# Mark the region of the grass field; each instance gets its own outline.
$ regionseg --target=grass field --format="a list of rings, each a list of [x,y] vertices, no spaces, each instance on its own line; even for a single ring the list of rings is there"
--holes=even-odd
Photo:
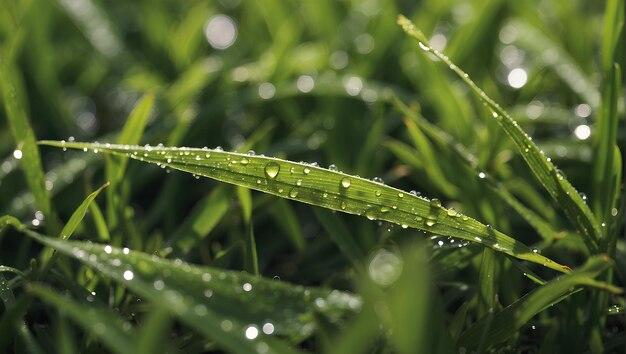
[[[621,153],[624,149],[624,1],[455,0],[391,1],[174,1],[27,0],[0,2],[0,353],[463,353],[623,353],[626,348],[624,202]]]

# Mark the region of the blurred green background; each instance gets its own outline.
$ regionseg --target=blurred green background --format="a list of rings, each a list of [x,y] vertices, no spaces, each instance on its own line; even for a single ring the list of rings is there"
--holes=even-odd
[[[319,1],[182,1],[5,0],[0,3],[0,54],[8,66],[38,139],[114,142],[132,108],[145,93],[155,93],[156,102],[140,144],[223,148],[230,151],[249,151],[327,166],[333,164],[344,172],[370,178],[377,176],[396,187],[441,199],[445,204],[493,226],[569,266],[580,265],[588,256],[576,237],[544,239],[454,158],[454,152],[426,138],[420,143],[406,131],[408,123],[392,103],[395,95],[473,154],[478,168],[506,185],[507,189],[564,236],[569,225],[544,193],[487,110],[446,66],[424,57],[416,42],[406,37],[396,23],[398,13],[408,16],[428,35],[434,48],[443,51],[495,100],[508,110],[585,197],[594,198],[590,175],[595,117],[600,107],[601,59],[604,1],[557,1],[533,0]],[[242,239],[244,234],[236,188],[130,161],[120,191],[125,219],[109,232],[125,236],[115,242],[148,252],[176,252],[176,242],[190,227],[196,232],[193,247],[181,255],[188,261],[241,270],[241,258],[225,251]],[[355,271],[332,239],[336,229],[351,235],[366,259],[379,247],[400,248],[424,234],[337,213],[329,224],[329,212],[253,192],[254,229],[262,274],[301,284],[350,288]],[[104,182],[102,156],[42,147],[41,152],[53,209],[65,221],[87,193]],[[482,248],[470,245],[458,251],[453,239],[427,239],[435,282],[439,287],[447,320],[473,295]],[[0,109],[0,214],[14,215],[40,230],[49,222],[36,208],[14,154],[15,144],[4,111]],[[33,255],[33,245],[21,237],[0,236],[0,261],[24,269]],[[519,272],[510,278],[511,264],[501,257],[500,289],[501,304],[511,303],[532,286]],[[78,238],[99,240],[98,217],[87,217]],[[545,336],[530,333],[517,340],[516,349],[536,348]],[[562,346],[575,349],[581,339],[561,328]],[[194,229],[189,215],[206,212],[205,223]],[[622,320],[609,323],[607,333],[624,333]],[[618,143],[624,152],[623,114],[619,116]],[[557,312],[544,318],[546,323],[559,322]],[[624,243],[618,242],[618,254],[624,255]]]

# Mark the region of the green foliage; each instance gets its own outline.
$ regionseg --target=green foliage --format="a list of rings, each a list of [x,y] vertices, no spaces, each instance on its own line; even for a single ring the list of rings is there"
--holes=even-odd
[[[30,1],[0,2],[0,236],[0,352],[57,353],[331,353],[564,352],[621,353],[626,339],[623,292],[626,245],[624,241],[623,130],[624,2],[467,0],[262,2],[141,0],[133,2],[83,0],[50,2]]]

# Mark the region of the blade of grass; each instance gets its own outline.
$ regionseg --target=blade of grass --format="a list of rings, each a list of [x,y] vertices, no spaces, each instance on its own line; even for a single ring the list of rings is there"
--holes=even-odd
[[[137,354],[149,354],[161,352],[167,343],[166,340],[169,334],[169,329],[171,326],[171,319],[169,313],[163,308],[161,307],[150,313],[148,318],[143,325],[143,329],[139,332],[137,342]]]
[[[24,105],[26,104],[22,87],[17,79],[18,72],[0,56],[0,88],[2,92],[4,106],[7,118],[15,143],[16,149],[13,155],[20,161],[20,165],[26,176],[26,181],[35,200],[36,206],[44,215],[46,219],[46,229],[51,233],[56,234],[60,229],[60,223],[57,216],[52,208],[50,196],[46,188],[43,168],[35,136],[25,110]]]
[[[355,269],[362,270],[364,265],[363,261],[365,258],[364,252],[360,248],[357,242],[353,238],[350,232],[346,226],[338,216],[319,208],[314,208],[313,210],[317,219],[328,233],[331,239],[338,247],[342,253],[352,264]]]
[[[136,348],[134,341],[132,327],[108,309],[100,308],[84,305],[70,298],[64,297],[53,290],[42,285],[30,285],[29,292],[43,301],[53,306],[76,323],[84,330],[96,338],[110,350],[116,353],[123,354],[134,353]]]
[[[559,302],[575,292],[579,291],[581,286],[587,286],[591,278],[596,276],[612,265],[610,259],[603,254],[589,259],[585,265],[569,274],[561,276],[535,289],[493,316],[488,334],[484,338],[486,346],[498,344],[514,334],[534,316],[540,312]],[[463,347],[470,351],[479,346],[483,332],[489,321],[485,318],[474,324],[463,333],[459,341],[459,347]]]
[[[525,133],[508,113],[489,97],[471,80],[467,74],[451,62],[449,58],[431,47],[428,41],[422,32],[404,16],[400,15],[398,19],[398,23],[408,35],[418,40],[421,49],[432,54],[444,63],[464,81],[478,97],[482,101],[487,105],[492,112],[493,117],[512,140],[518,151],[526,162],[531,171],[555,201],[562,207],[569,219],[575,226],[589,249],[595,253],[598,249],[598,243],[601,233],[600,228],[591,211],[579,194],[563,175],[537,147],[529,136]]]
[[[132,158],[242,186],[278,196],[338,211],[365,216],[369,219],[387,221],[398,224],[404,228],[411,227],[427,231],[432,234],[455,237],[482,244],[495,250],[517,258],[537,263],[562,272],[569,272],[569,267],[561,265],[535,252],[520,242],[496,230],[473,219],[442,207],[437,199],[429,200],[386,185],[320,167],[274,158],[227,152],[217,149],[209,149],[124,146],[111,144],[41,141],[40,144],[65,148],[96,150],[127,156]]]
[[[360,308],[360,299],[350,294],[321,289],[307,288],[255,277],[244,273],[191,265],[177,261],[169,261],[148,254],[85,242],[65,241],[43,236],[29,230],[24,230],[25,234],[41,243],[54,248],[59,252],[78,260],[126,287],[157,306],[161,306],[183,323],[194,329],[207,338],[213,340],[222,348],[234,353],[251,353],[262,347],[269,353],[294,353],[290,348],[272,335],[293,336],[308,336],[313,329],[312,309],[333,319]],[[268,322],[271,326],[264,326]]]
[[[62,240],[66,240],[70,238],[78,226],[82,221],[90,205],[103,189],[110,185],[108,181],[95,191],[90,194],[74,212],[66,224],[61,231],[58,237]],[[45,249],[42,251],[41,264],[41,271],[39,275],[39,279],[43,278],[49,271],[56,261],[57,257],[56,253],[50,254],[51,250],[48,253]]]
[[[196,204],[188,216],[167,242],[167,246],[174,248],[174,253],[179,254],[184,254],[188,252],[206,237],[215,227],[228,211],[231,203],[230,199],[231,195],[230,190],[224,186],[219,186],[203,199]]]

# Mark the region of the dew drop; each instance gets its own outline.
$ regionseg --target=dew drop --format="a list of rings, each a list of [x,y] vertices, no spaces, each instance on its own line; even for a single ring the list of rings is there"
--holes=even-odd
[[[447,213],[448,215],[454,217],[452,216],[457,216],[457,214],[456,210],[452,209],[454,208],[449,208],[451,209],[448,209]]]
[[[342,201],[340,205],[340,208],[343,210],[345,210],[347,206],[347,203],[344,201]]]
[[[275,179],[278,174],[280,170],[280,165],[279,165],[275,162],[271,162],[266,165],[264,170],[267,177],[271,179]]]
[[[263,333],[269,335],[273,333],[275,329],[275,328],[273,324],[268,322],[263,325],[262,328]]]
[[[433,208],[440,208],[441,206],[441,201],[436,198],[432,198],[430,202],[430,206]]]
[[[298,195],[298,190],[296,188],[292,188],[289,193],[289,196],[292,198],[296,198]]]
[[[311,168],[305,167],[303,171],[305,175],[306,174],[309,174],[311,170],[309,169]]]
[[[127,280],[132,280],[134,277],[134,273],[132,271],[128,270],[126,270],[123,274],[124,279]]]
[[[297,187],[298,186],[301,186],[302,184],[302,179],[298,179],[296,182]]]
[[[378,177],[374,177],[373,180],[375,183],[384,184],[384,180],[382,178]]]
[[[252,290],[252,285],[249,283],[244,283],[242,287],[244,291],[248,292]]]
[[[401,191],[399,194],[398,192],[398,197],[401,198],[405,197],[404,196],[404,195]]]
[[[483,172],[479,172],[478,176],[480,179],[484,179],[486,176],[487,175]]]
[[[434,220],[427,220],[426,223],[427,226],[431,227],[437,224],[436,223]]]
[[[337,166],[333,164],[329,165],[328,169],[331,171],[337,172],[338,170]]]
[[[376,190],[375,193],[376,197],[380,197],[382,193],[381,190]]]
[[[249,160],[245,157],[243,157],[240,162],[243,165],[247,165],[249,162]]]
[[[245,334],[246,338],[250,340],[252,340],[258,337],[259,332],[257,328],[254,326],[250,326],[246,329]]]
[[[346,189],[350,187],[351,183],[351,181],[349,177],[343,177],[341,181],[341,186]]]

